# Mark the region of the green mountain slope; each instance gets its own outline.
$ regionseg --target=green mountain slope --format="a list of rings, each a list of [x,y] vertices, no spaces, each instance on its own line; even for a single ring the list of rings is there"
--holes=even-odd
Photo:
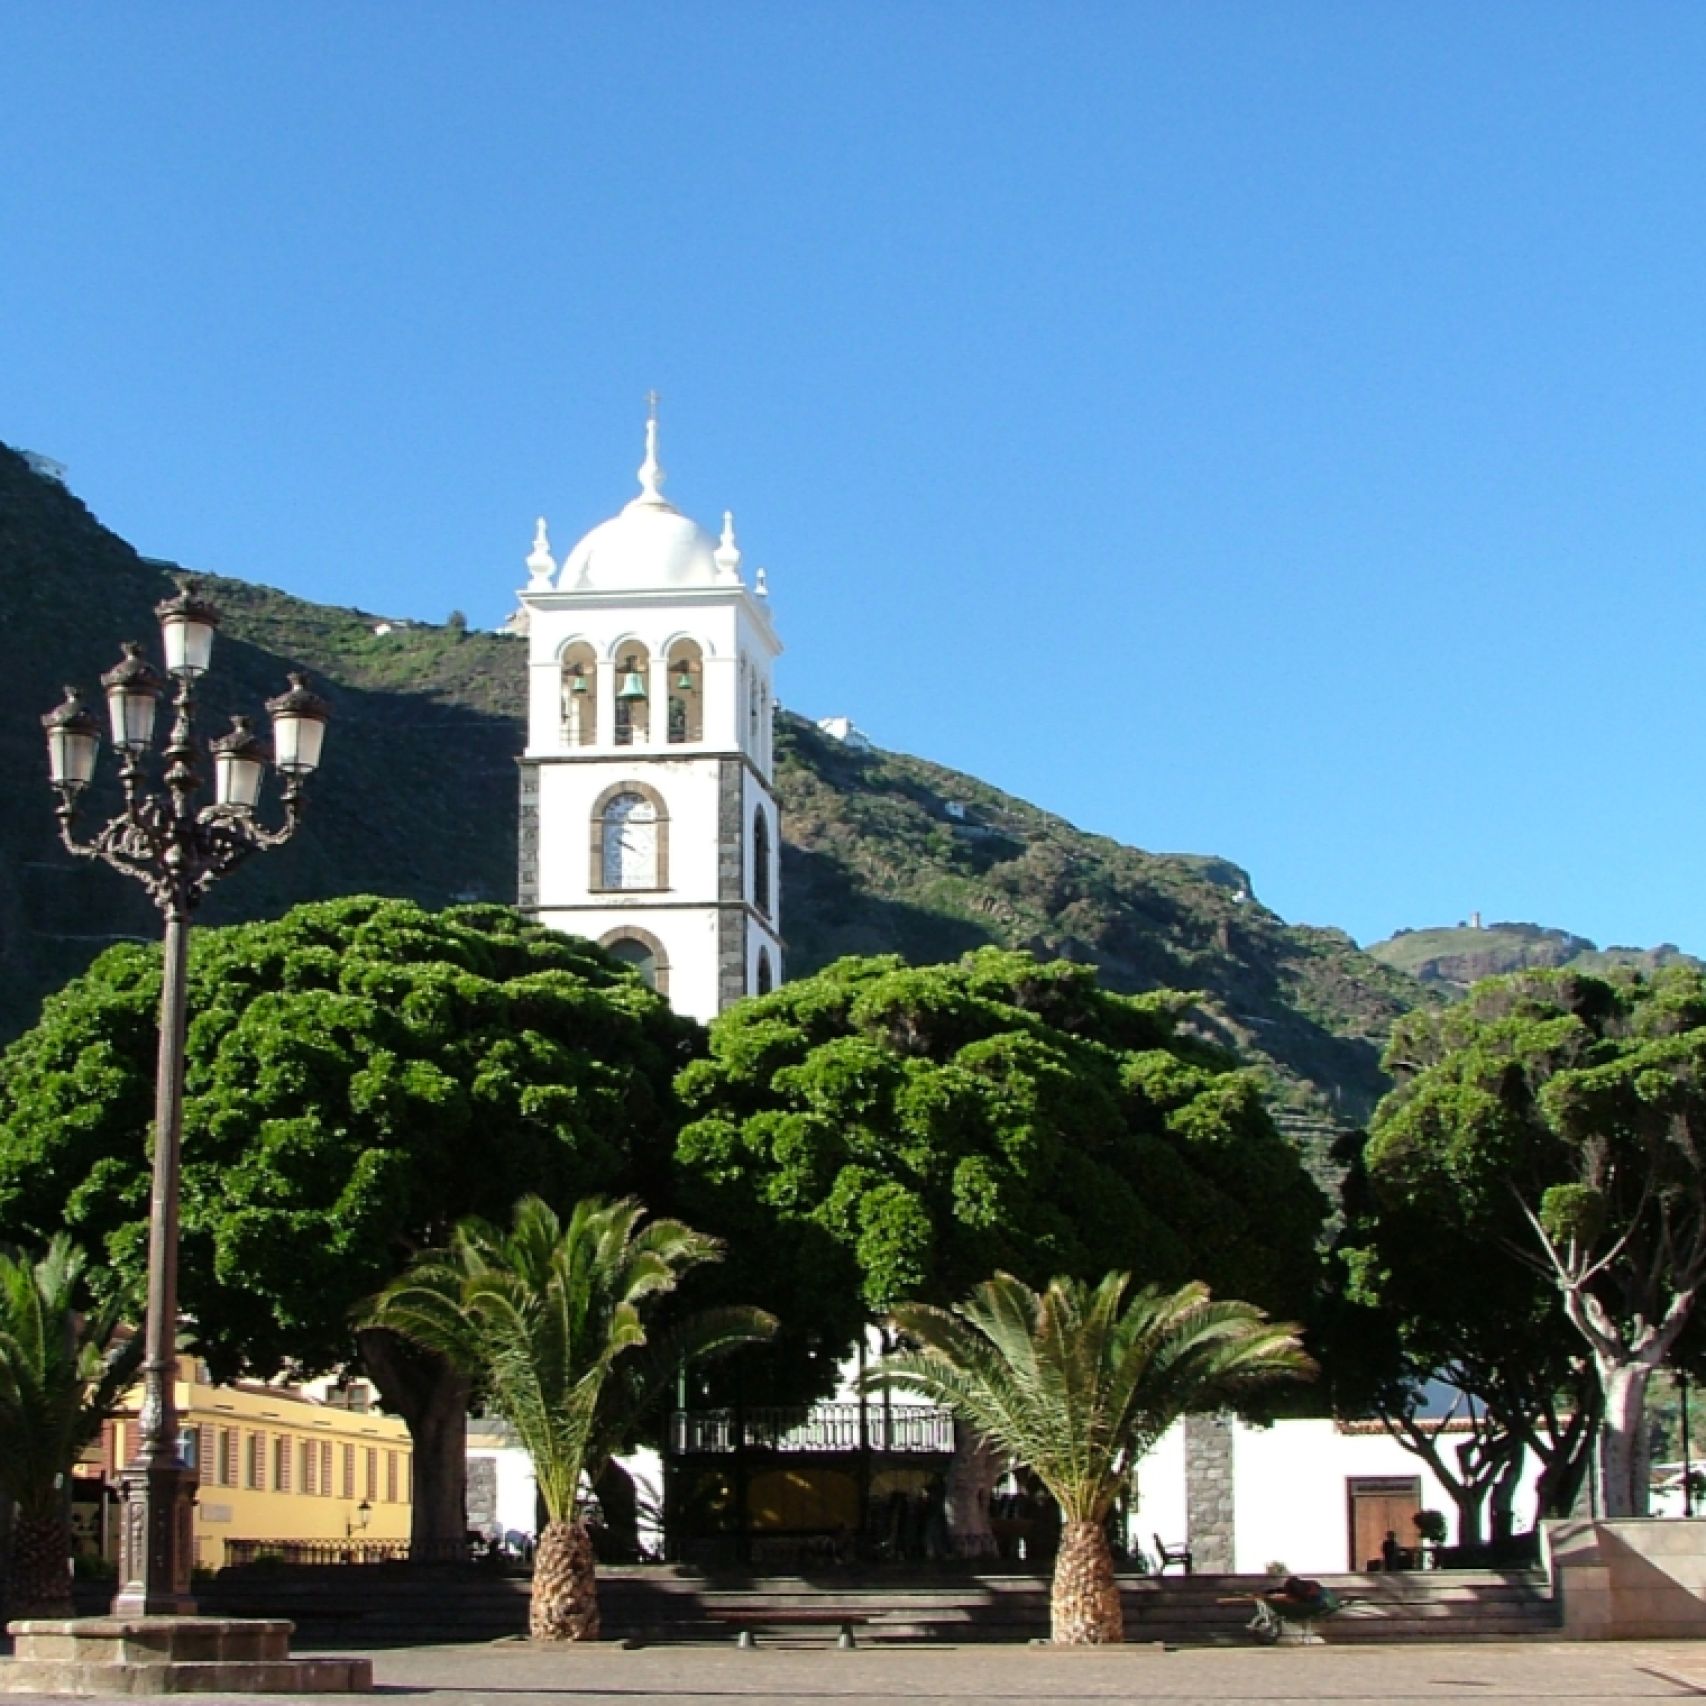
[[[1369,955],[1448,997],[1460,996],[1478,979],[1524,969],[1570,968],[1600,972],[1619,965],[1649,972],[1670,963],[1702,964],[1670,943],[1649,949],[1615,946],[1600,949],[1590,940],[1559,929],[1518,922],[1501,922],[1484,925],[1406,930],[1367,949]]]
[[[1363,1120],[1379,1093],[1378,1044],[1395,1016],[1428,996],[1407,976],[1360,953],[1344,933],[1288,925],[1254,900],[1244,872],[1218,858],[1152,855],[1083,833],[973,779],[900,754],[856,751],[787,716],[779,729],[777,781],[784,811],[783,922],[792,974],[806,973],[842,953],[894,951],[919,961],[951,957],[986,941],[1094,962],[1111,985],[1131,991],[1166,984],[1204,991],[1204,1026],[1255,1060],[1300,1137],[1318,1144],[1332,1125]],[[212,710],[257,712],[291,666],[307,668],[335,705],[326,765],[313,786],[307,829],[289,848],[261,857],[213,892],[202,917],[213,923],[273,913],[300,899],[362,890],[402,894],[428,902],[514,896],[517,754],[522,746],[523,648],[517,639],[425,625],[393,626],[368,613],[316,605],[234,579],[202,577],[225,616],[206,695]],[[171,590],[166,566],[140,558],[70,493],[0,446],[0,777],[9,804],[0,825],[0,1038],[30,1024],[42,998],[116,936],[154,936],[155,918],[132,883],[67,856],[55,842],[38,719],[71,680],[91,692],[127,637],[154,641],[153,603]],[[87,813],[91,821],[115,803],[109,765]]]

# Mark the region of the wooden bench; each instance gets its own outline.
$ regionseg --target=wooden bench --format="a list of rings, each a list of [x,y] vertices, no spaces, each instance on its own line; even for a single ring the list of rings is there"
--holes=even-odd
[[[857,1611],[840,1608],[776,1608],[765,1610],[709,1610],[706,1615],[713,1621],[735,1628],[738,1632],[736,1644],[743,1648],[756,1647],[756,1630],[763,1628],[808,1627],[834,1627],[838,1629],[837,1646],[844,1650],[855,1648],[854,1626],[870,1623],[876,1614],[869,1611]]]

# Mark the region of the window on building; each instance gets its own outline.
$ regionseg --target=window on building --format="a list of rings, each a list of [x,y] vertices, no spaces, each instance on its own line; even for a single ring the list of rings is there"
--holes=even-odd
[[[292,1487],[292,1443],[287,1435],[275,1436],[273,1444],[274,1458],[274,1488],[280,1492],[290,1492]]]
[[[604,805],[601,822],[601,861],[602,887],[614,890],[654,889],[662,886],[660,869],[658,812],[653,802],[638,792],[621,792]]]
[[[333,1443],[329,1440],[319,1441],[320,1471],[320,1491],[323,1496],[332,1497],[334,1492],[333,1455]]]
[[[245,1484],[250,1490],[265,1490],[266,1438],[264,1433],[251,1431],[246,1439]]]
[[[378,1500],[377,1448],[367,1447],[364,1451],[365,1488],[364,1496],[370,1504]]]
[[[216,1471],[215,1450],[215,1429],[207,1424],[196,1428],[197,1440],[196,1466],[199,1485],[214,1485]]]
[[[386,1502],[396,1503],[398,1499],[399,1485],[399,1467],[398,1454],[394,1449],[386,1452]]]
[[[752,850],[752,869],[753,901],[759,911],[769,916],[772,909],[771,842],[767,816],[760,807],[754,814]]]
[[[238,1430],[231,1428],[221,1428],[218,1432],[218,1468],[217,1473],[218,1485],[236,1487],[238,1478]]]
[[[756,969],[756,994],[763,995],[770,993],[774,987],[774,977],[771,959],[767,949],[761,947],[758,954]]]
[[[634,968],[649,988],[658,988],[658,959],[653,947],[633,936],[620,936],[607,944],[607,951],[617,960]]]
[[[342,1448],[342,1497],[347,1500],[355,1498],[356,1476],[356,1449],[354,1445],[345,1443]]]
[[[301,1443],[300,1451],[301,1465],[301,1491],[306,1495],[316,1495],[318,1491],[318,1453],[316,1447],[317,1442],[310,1440]]]

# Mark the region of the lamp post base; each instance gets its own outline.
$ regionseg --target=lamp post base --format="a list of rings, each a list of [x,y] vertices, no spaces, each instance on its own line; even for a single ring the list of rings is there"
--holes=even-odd
[[[288,1644],[295,1627],[290,1621],[201,1617],[111,1617],[21,1621],[10,1624],[15,1657],[0,1661],[0,1694],[107,1696],[191,1693],[298,1695],[371,1691],[371,1661],[364,1658],[291,1658]]]
[[[198,1480],[197,1472],[177,1463],[157,1464],[139,1462],[128,1465],[121,1478],[120,1587],[110,1607],[113,1618],[193,1617],[197,1608],[191,1590],[191,1571],[194,1554],[193,1516]]]

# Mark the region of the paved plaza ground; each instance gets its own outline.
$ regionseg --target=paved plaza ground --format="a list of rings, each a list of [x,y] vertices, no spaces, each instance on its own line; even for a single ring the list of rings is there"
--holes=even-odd
[[[944,1706],[965,1702],[1041,1702],[1053,1706],[1108,1700],[1159,1701],[1174,1706],[1316,1706],[1415,1706],[1474,1701],[1496,1706],[1571,1706],[1575,1703],[1676,1700],[1706,1697],[1706,1645],[1524,1643],[1280,1649],[1113,1650],[1060,1652],[1017,1646],[938,1648],[868,1646],[845,1654],[825,1645],[778,1644],[750,1652],[699,1645],[538,1651],[521,1642],[387,1650],[375,1654],[376,1694],[368,1697],[319,1696],[328,1706],[364,1699],[433,1706],[680,1706],[807,1701],[904,1702],[906,1706]],[[216,1697],[190,1696],[213,1706]]]

